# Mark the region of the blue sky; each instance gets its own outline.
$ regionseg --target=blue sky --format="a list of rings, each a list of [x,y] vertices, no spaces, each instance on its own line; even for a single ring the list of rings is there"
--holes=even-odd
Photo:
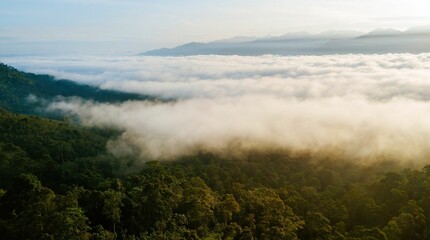
[[[242,35],[254,36],[275,35],[300,31],[319,32],[327,30],[348,30],[369,31],[377,27],[403,29],[411,26],[430,25],[430,18],[426,17],[430,4],[422,0],[307,0],[295,1],[283,0],[220,0],[214,1],[200,0],[50,0],[0,0],[0,54],[17,54],[24,53],[93,51],[98,52],[127,52],[142,51],[162,47],[170,47],[190,41],[208,41]]]

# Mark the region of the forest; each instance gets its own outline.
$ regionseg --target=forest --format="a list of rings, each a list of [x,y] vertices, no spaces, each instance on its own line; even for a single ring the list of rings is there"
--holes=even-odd
[[[0,68],[0,191],[0,239],[100,240],[171,239],[220,239],[241,240],[264,239],[289,239],[374,240],[378,239],[407,240],[430,239],[430,166],[410,167],[388,160],[365,164],[338,158],[317,158],[306,153],[298,154],[284,150],[248,151],[238,155],[218,154],[200,151],[168,161],[144,161],[137,155],[117,156],[107,151],[106,145],[122,133],[119,129],[85,127],[67,118],[48,118],[34,109],[42,107],[30,105],[24,98],[30,94],[47,100],[63,93],[60,88],[71,96],[86,98],[91,95],[94,101],[121,101],[146,97],[137,95],[98,90],[92,87],[72,84],[71,89],[52,80],[49,93],[44,93],[37,81],[41,76],[21,72],[2,64]]]
[[[56,79],[52,76],[29,73],[20,71],[10,66],[4,64],[0,62],[0,108],[17,113],[31,114],[53,118],[60,116],[42,111],[44,104],[57,98],[79,97],[85,99],[100,102],[120,102],[128,100],[135,100],[154,99],[153,97],[130,93],[125,93],[116,91],[99,89],[93,86],[78,84],[68,80]]]

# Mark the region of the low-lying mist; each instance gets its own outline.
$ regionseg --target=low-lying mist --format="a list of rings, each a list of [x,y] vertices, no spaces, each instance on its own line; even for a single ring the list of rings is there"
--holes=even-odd
[[[259,57],[227,56],[154,57],[124,56],[74,56],[58,58],[54,57],[26,57],[4,58],[4,62],[23,70],[36,73],[51,74],[60,79],[68,79],[82,83],[99,86],[104,89],[111,89],[157,96],[163,98],[178,98],[182,99],[199,97],[204,98],[213,98],[229,96],[241,96],[249,94],[262,94],[287,98],[305,99],[360,95],[377,100],[387,100],[398,97],[410,98],[420,100],[430,100],[430,54],[388,54],[384,55],[340,55],[288,57],[267,55]]]
[[[140,147],[142,156],[151,159],[169,159],[198,150],[213,152],[259,150],[278,148],[291,151],[308,152],[315,154],[327,154],[358,161],[390,160],[413,161],[425,161],[430,155],[430,117],[430,104],[413,100],[399,99],[386,102],[376,102],[360,98],[342,98],[338,97],[323,99],[302,100],[286,99],[264,95],[251,96],[205,99],[191,99],[167,103],[131,102],[115,105],[77,101],[59,102],[50,105],[50,110],[60,110],[79,115],[85,125],[116,127],[126,130],[119,140],[123,144],[112,143],[110,147],[121,146],[125,143]]]
[[[46,59],[41,71],[53,74],[59,78],[65,78],[110,89],[148,94],[162,98],[177,99],[163,102],[133,101],[117,104],[101,104],[80,100],[57,101],[49,105],[48,110],[65,112],[78,115],[84,125],[116,127],[124,130],[122,136],[108,145],[112,152],[121,153],[130,147],[139,149],[142,158],[168,160],[197,151],[206,151],[218,153],[238,153],[249,150],[284,149],[290,152],[305,152],[321,156],[330,156],[362,162],[371,162],[381,160],[396,160],[401,162],[426,163],[430,156],[430,54],[413,55],[409,54],[388,54],[383,55],[302,56],[294,57],[269,56],[255,57],[223,56],[165,57],[112,57],[104,59],[100,57],[58,60]],[[21,60],[23,68],[27,70],[33,60]]]

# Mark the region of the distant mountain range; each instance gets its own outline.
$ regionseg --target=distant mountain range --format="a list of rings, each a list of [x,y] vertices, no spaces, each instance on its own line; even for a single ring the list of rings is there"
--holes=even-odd
[[[140,54],[146,56],[179,56],[202,55],[235,55],[252,56],[268,54],[281,55],[312,55],[360,53],[365,54],[404,53],[417,53],[430,52],[430,27],[415,27],[405,31],[401,31],[393,29],[377,29],[368,33],[364,33],[352,31],[331,31],[318,34],[310,34],[305,32],[291,33],[279,36],[253,37],[242,36],[205,43],[193,42],[178,46],[174,48],[165,48],[148,51]]]

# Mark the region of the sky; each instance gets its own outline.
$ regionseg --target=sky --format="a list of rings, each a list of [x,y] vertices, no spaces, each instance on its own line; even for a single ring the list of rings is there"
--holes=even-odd
[[[299,1],[281,0],[220,0],[214,1],[200,0],[36,0],[0,0],[0,55],[83,52],[105,53],[124,52],[134,53],[162,47],[171,47],[184,43],[194,41],[203,42],[237,36],[253,36],[280,35],[290,32],[307,31],[313,33],[329,30],[347,30],[370,31],[376,28],[391,28],[404,29],[414,26],[430,25],[430,20],[428,16],[429,2],[422,0],[303,0]]]

